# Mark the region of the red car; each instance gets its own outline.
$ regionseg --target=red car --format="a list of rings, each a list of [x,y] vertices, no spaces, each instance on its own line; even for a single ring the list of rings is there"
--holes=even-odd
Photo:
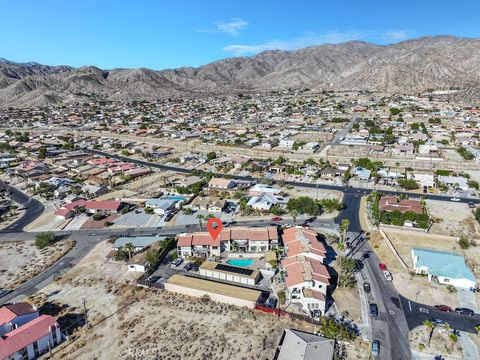
[[[274,217],[270,220],[273,221],[280,221],[283,219],[281,217],[277,216]]]
[[[387,270],[387,266],[383,263],[380,263],[379,265],[379,269],[383,271]]]
[[[439,311],[446,312],[452,312],[453,310],[452,308],[446,305],[435,305],[434,308],[435,309]]]

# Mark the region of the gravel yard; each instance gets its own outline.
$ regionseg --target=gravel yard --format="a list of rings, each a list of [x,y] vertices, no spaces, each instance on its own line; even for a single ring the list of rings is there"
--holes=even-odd
[[[160,358],[171,359],[271,359],[284,328],[293,328],[309,331],[315,331],[314,327],[306,323],[252,311],[203,299],[193,298],[172,293],[145,289],[130,285],[133,280],[124,264],[106,260],[105,255],[112,249],[110,244],[102,241],[76,266],[58,280],[34,295],[29,300],[54,315],[74,340],[60,346],[54,350],[52,359]],[[348,359],[368,359],[368,344],[357,341],[353,344],[347,344]],[[80,329],[83,310],[83,298],[86,302],[89,322],[92,326],[87,332]]]

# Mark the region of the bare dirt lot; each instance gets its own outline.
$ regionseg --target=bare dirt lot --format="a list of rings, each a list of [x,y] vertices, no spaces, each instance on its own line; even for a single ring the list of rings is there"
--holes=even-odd
[[[430,233],[447,235],[459,237],[465,237],[471,239],[480,239],[480,228],[478,223],[474,217],[471,209],[469,209],[468,205],[463,203],[456,203],[440,201],[428,200],[427,199],[426,204],[430,215],[435,221],[430,231]]]
[[[88,256],[61,278],[28,299],[40,307],[41,312],[50,313],[56,317],[61,325],[71,336],[72,340],[55,349],[53,359],[112,359],[116,358],[209,359],[271,359],[284,328],[292,328],[315,331],[314,327],[307,323],[253,311],[204,299],[193,298],[163,291],[146,289],[127,284],[132,281],[123,274],[128,273],[125,264],[106,261],[105,256],[111,245],[100,242]],[[348,359],[368,359],[368,344],[358,341],[347,345]],[[79,328],[83,323],[83,298],[86,304],[90,329]]]
[[[49,247],[39,250],[35,245],[33,241],[26,241],[4,242],[0,243],[0,256],[1,260],[0,269],[0,288],[8,289],[12,289],[23,283],[50,266],[71,249],[76,243],[72,240],[60,241]]]

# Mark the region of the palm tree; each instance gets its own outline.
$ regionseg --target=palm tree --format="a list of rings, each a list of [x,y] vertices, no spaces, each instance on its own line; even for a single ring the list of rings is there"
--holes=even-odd
[[[291,215],[293,220],[294,224],[296,224],[297,217],[298,215],[298,211],[294,209],[292,210],[290,210],[289,214]]]
[[[480,325],[476,325],[478,326],[475,326],[475,330],[477,331],[477,336],[480,336]]]
[[[451,341],[451,346],[450,351],[454,350],[453,349],[454,343],[455,345],[458,341],[458,335],[455,333],[451,333],[450,332],[449,337]]]
[[[433,333],[433,332],[436,326],[433,322],[429,320],[425,320],[423,323],[424,326],[430,329],[429,337],[428,341],[428,345],[430,348],[431,337],[432,339]]]
[[[131,242],[129,242],[125,244],[123,248],[128,254],[129,256],[129,261],[131,261],[132,253],[133,253],[135,249],[134,246]]]
[[[198,218],[199,224],[200,231],[202,231],[202,220],[205,219],[205,216],[201,214],[197,214],[199,215],[196,215],[197,220]]]
[[[341,233],[341,243],[343,244],[344,240],[345,242],[346,234],[347,233],[350,223],[351,222],[347,219],[343,219],[341,222],[339,229],[340,229]]]

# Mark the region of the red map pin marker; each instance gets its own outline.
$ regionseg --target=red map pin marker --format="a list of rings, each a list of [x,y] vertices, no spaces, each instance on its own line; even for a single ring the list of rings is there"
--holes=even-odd
[[[211,218],[207,221],[207,225],[206,226],[209,233],[215,241],[222,229],[223,225],[222,221],[218,218]],[[214,227],[214,224],[216,224],[216,227]]]

